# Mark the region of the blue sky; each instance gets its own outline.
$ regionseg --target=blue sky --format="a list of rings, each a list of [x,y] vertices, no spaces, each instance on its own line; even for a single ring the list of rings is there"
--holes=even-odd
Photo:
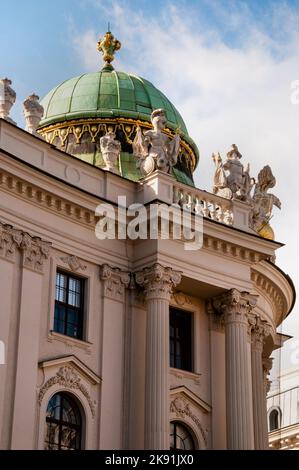
[[[36,90],[42,95],[59,82],[67,78],[78,74],[82,71],[82,67],[72,46],[74,35],[79,34],[88,29],[98,31],[99,36],[106,28],[109,20],[114,31],[113,17],[108,8],[100,8],[110,2],[99,0],[12,0],[8,2],[1,0],[1,21],[0,36],[1,40],[0,61],[2,74],[8,74],[14,82],[19,84],[21,93],[30,93],[32,88]],[[211,34],[215,33],[228,45],[233,48],[241,48],[246,40],[248,22],[253,23],[262,31],[270,32],[272,38],[284,41],[293,31],[287,32],[272,14],[274,8],[299,12],[299,1],[291,1],[285,2],[272,0],[232,1],[188,0],[184,1],[142,0],[134,1],[113,2],[122,5],[130,11],[139,12],[149,19],[156,19],[166,31],[169,25],[168,10],[174,5],[186,14],[184,20],[190,24],[190,37],[193,31],[199,30],[205,32],[207,43]],[[126,27],[130,28],[130,16],[128,15]],[[124,43],[122,55],[126,53]]]
[[[282,211],[274,210],[273,225],[277,239],[287,244],[278,254],[277,262],[292,278],[299,289],[299,247],[298,243],[299,219],[297,213],[299,162],[299,107],[290,103],[290,88],[292,81],[299,80],[299,1],[247,1],[175,0],[171,1],[67,0],[1,0],[0,57],[0,75],[11,79],[18,98],[12,114],[20,126],[24,126],[20,103],[34,91],[41,97],[62,81],[85,72],[97,70],[101,67],[101,58],[96,49],[96,41],[105,31],[110,20],[112,32],[123,43],[114,64],[117,69],[135,73],[147,78],[165,93],[183,115],[190,134],[199,147],[201,158],[195,176],[196,186],[211,191],[214,168],[211,159],[211,153],[219,150],[223,157],[232,143],[236,143],[243,155],[243,164],[250,162],[253,177],[265,164],[270,164],[277,179],[277,186],[273,191],[282,201]],[[296,312],[284,323],[283,332],[295,335],[294,341],[299,339],[298,307]],[[286,346],[285,365],[290,366],[290,347]]]

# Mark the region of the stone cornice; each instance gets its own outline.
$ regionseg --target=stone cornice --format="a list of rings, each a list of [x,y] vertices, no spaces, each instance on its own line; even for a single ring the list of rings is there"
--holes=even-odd
[[[0,187],[7,191],[15,194],[30,202],[60,215],[84,224],[94,226],[96,222],[95,212],[84,207],[72,202],[71,199],[66,199],[20,178],[1,169],[0,172]]]
[[[267,296],[271,304],[273,309],[276,312],[276,320],[281,318],[287,309],[287,304],[285,296],[279,286],[272,282],[270,278],[267,277],[263,274],[253,269],[252,268],[251,274],[251,278],[259,291],[263,292],[263,294]],[[277,325],[278,324],[277,320],[276,321]]]
[[[173,270],[172,268],[163,266],[157,263],[150,267],[146,267],[141,271],[135,272],[135,279],[137,284],[143,286],[145,290],[146,298],[148,299],[152,298],[163,299],[167,299],[169,302],[172,291],[172,288],[179,284],[181,280],[181,272]]]
[[[0,255],[13,261],[17,249],[21,250],[23,254],[23,266],[35,270],[39,272],[43,272],[44,261],[48,259],[50,252],[51,243],[43,240],[37,236],[32,236],[26,232],[14,228],[10,225],[0,222]]]
[[[22,198],[33,204],[55,213],[81,224],[94,227],[97,221],[94,210],[73,201],[70,196],[67,198],[48,190],[19,177],[1,168],[0,173],[0,188],[1,188]],[[210,235],[205,232],[203,238],[203,249],[227,257],[250,264],[258,263],[262,260],[270,259],[270,255],[254,249],[244,246]],[[100,201],[92,201],[94,208]],[[229,230],[225,225],[223,230]],[[80,188],[73,189],[80,191]],[[61,182],[62,186],[66,182]],[[94,198],[91,194],[89,198]],[[219,233],[220,238],[223,233]],[[219,230],[218,224],[216,229]]]
[[[269,259],[269,255],[253,250],[219,238],[214,237],[204,233],[203,236],[203,248],[226,256],[232,258],[253,264],[265,259]]]
[[[57,180],[55,183],[54,190],[50,191],[42,187],[42,184],[35,184],[8,171],[2,168],[0,171],[0,187],[7,191],[16,195],[39,206],[84,225],[94,226],[97,220],[94,211],[90,209],[91,204],[95,207],[100,201],[91,200],[95,197],[91,194],[85,195],[85,200],[90,198],[89,207],[84,206],[79,203],[74,202],[70,194],[66,193],[67,197],[63,197],[59,194],[54,192],[57,186]],[[203,249],[232,258],[243,261],[250,264],[256,263],[264,259],[270,259],[272,255],[250,247],[251,243],[247,246],[242,245],[244,235],[248,237],[248,234],[237,234],[240,244],[225,240],[223,233],[227,234],[227,238],[233,235],[228,227],[217,223],[217,230],[218,238],[210,234],[205,229],[203,240]],[[264,240],[256,239],[259,244],[263,244]],[[83,189],[79,187],[73,190],[81,191]],[[61,181],[62,185],[67,184],[67,181]],[[112,178],[116,175],[107,175]],[[127,193],[128,187],[123,191]],[[54,177],[50,173],[49,178]],[[34,170],[39,171],[38,167]]]
[[[103,296],[109,298],[113,300],[117,300],[123,302],[125,293],[125,288],[128,288],[130,281],[130,273],[121,269],[116,267],[112,267],[107,264],[103,264],[100,268],[100,278],[104,283]]]

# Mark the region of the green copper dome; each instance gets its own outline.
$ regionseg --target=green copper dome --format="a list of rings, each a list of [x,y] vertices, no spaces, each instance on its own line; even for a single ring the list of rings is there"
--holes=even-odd
[[[189,185],[194,185],[192,174],[197,164],[199,157],[197,146],[188,134],[186,126],[180,114],[164,94],[147,80],[131,74],[115,71],[110,64],[106,64],[101,71],[86,74],[67,80],[50,91],[43,99],[41,103],[44,108],[44,115],[39,125],[38,131],[48,142],[65,151],[89,163],[99,167],[105,167],[100,148],[100,139],[109,129],[115,132],[117,140],[121,141],[121,153],[118,170],[121,176],[137,181],[142,177],[136,166],[136,158],[133,154],[132,144],[138,125],[144,132],[152,127],[151,122],[151,114],[154,109],[163,108],[166,114],[167,122],[164,132],[172,139],[178,128],[181,136],[181,143],[178,161],[172,171],[177,180]]]
[[[163,93],[146,80],[131,74],[115,71],[102,71],[86,74],[67,80],[49,92],[41,102],[44,109],[44,115],[39,127],[41,127],[67,120],[82,118],[111,117],[118,116],[144,120],[150,120],[150,114],[154,109],[163,108],[166,112],[169,127],[175,130],[178,126],[182,132],[187,137],[188,133],[184,122],[180,114]]]

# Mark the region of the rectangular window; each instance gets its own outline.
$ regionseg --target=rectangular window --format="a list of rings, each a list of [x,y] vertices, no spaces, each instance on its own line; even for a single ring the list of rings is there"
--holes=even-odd
[[[186,312],[182,310],[170,307],[170,366],[176,368],[188,371],[192,371],[192,315],[190,312]]]
[[[83,339],[83,325],[84,303],[84,281],[83,279],[61,271],[57,271],[56,276],[55,312],[54,315],[54,331],[79,339]]]

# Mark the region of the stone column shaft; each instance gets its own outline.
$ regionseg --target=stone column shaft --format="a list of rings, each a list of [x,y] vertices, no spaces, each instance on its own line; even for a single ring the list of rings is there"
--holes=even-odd
[[[247,317],[252,308],[255,304],[256,300],[253,296],[245,292],[240,292],[234,289],[227,293],[214,299],[214,306],[220,313],[224,313],[225,327],[226,383],[226,391],[227,401],[226,405],[227,423],[227,445],[228,449],[238,450],[243,449],[254,449],[254,443],[252,403],[252,389],[250,363],[250,354],[248,346],[248,321]]]
[[[169,304],[172,286],[179,283],[181,277],[179,272],[174,271],[170,268],[165,268],[158,264],[156,264],[150,268],[145,268],[143,271],[136,273],[136,283],[145,286],[147,309],[146,349],[145,412],[145,448],[153,450],[165,450],[169,449]]]
[[[168,372],[169,362],[169,342],[164,339],[169,337],[169,304],[166,300],[152,299],[147,302],[147,323],[146,346],[146,372],[145,395],[145,421],[146,425],[145,432],[145,441],[148,449],[169,449],[169,376]]]

